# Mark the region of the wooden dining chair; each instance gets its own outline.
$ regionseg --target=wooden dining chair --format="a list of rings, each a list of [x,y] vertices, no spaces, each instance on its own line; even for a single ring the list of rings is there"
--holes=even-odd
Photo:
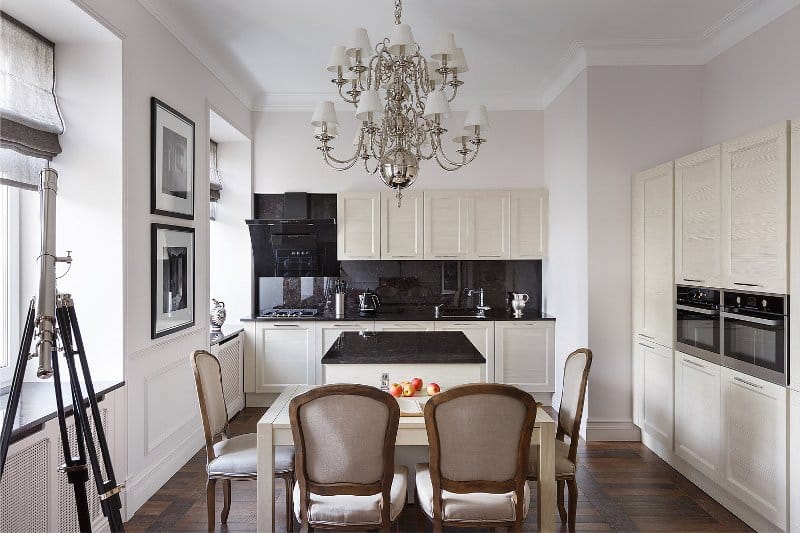
[[[341,384],[321,386],[291,399],[289,413],[296,453],[295,513],[303,532],[315,529],[364,530],[377,530],[388,532],[397,521],[405,505],[408,477],[407,467],[394,465],[394,451],[400,413],[399,406],[395,398],[377,388],[360,385]]]
[[[208,530],[212,532],[215,528],[215,490],[218,479],[223,482],[224,506],[221,515],[221,523],[225,524],[229,515],[231,502],[231,480],[255,480],[257,476],[257,441],[255,432],[233,437],[228,436],[228,415],[223,392],[221,369],[218,359],[208,352],[199,349],[191,355],[191,362],[194,374],[206,444],[207,464],[207,496]],[[275,477],[283,479],[286,487],[286,527],[289,532],[293,531],[292,494],[292,487],[294,483],[294,450],[290,447],[277,447],[275,458]]]
[[[429,464],[416,464],[416,498],[421,530],[426,521],[432,522],[434,531],[439,532],[445,527],[493,528],[508,527],[520,532],[530,506],[530,493],[526,480],[532,431],[538,406],[530,394],[511,386],[496,384],[475,384],[456,387],[432,397],[425,405],[424,413],[429,445]]]
[[[581,348],[571,353],[566,360],[564,370],[561,402],[559,408],[555,447],[555,471],[557,487],[557,502],[561,521],[567,523],[569,531],[575,531],[578,492],[576,479],[577,463],[577,452],[588,378],[592,360],[592,352],[587,348]],[[538,469],[538,454],[532,454],[529,480],[536,480]],[[564,506],[564,494],[565,484],[568,490],[568,514]],[[564,441],[568,435],[569,442]]]

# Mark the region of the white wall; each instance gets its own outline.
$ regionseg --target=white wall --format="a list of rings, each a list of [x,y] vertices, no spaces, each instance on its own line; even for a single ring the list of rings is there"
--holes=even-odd
[[[376,176],[367,174],[361,165],[345,172],[336,172],[324,163],[309,123],[312,112],[258,112],[254,114],[255,193],[279,193],[287,191],[303,191],[321,193],[330,193],[348,190],[378,189],[384,187]],[[544,185],[543,168],[543,111],[504,111],[494,112],[490,111],[490,128],[486,133],[488,142],[482,146],[476,160],[466,167],[454,172],[447,172],[438,167],[436,161],[423,161],[415,187],[422,189],[528,187],[538,187]],[[338,115],[341,122],[340,135],[334,142],[333,155],[341,160],[349,157],[355,150],[352,141],[358,128],[350,110],[339,110]],[[455,132],[463,122],[464,113],[457,113],[444,124]],[[457,146],[448,140],[445,148],[450,159],[459,156],[455,152]],[[455,134],[448,134],[447,140]]]
[[[545,184],[549,190],[550,212],[549,258],[543,262],[543,290],[544,310],[556,317],[556,376],[561,375],[566,357],[574,349],[588,345],[587,256],[587,193],[587,77],[585,71],[544,111],[544,166]],[[557,378],[553,402],[557,407],[561,393],[561,380]]]
[[[715,58],[705,66],[704,77],[703,122],[703,146],[710,146],[759,128],[800,115],[800,7],[797,7]]]
[[[636,172],[693,152],[700,144],[702,89],[702,66],[667,66],[663,67],[589,67],[588,72],[588,230],[588,343],[594,354],[588,412],[587,438],[591,440],[635,439],[639,433],[632,425],[631,354],[631,176]]]

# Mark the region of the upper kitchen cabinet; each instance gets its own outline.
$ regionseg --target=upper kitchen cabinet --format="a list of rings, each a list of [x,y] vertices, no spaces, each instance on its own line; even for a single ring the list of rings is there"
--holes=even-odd
[[[403,191],[401,206],[399,207],[395,191],[383,191],[380,196],[381,200],[380,213],[381,217],[380,232],[380,250],[382,259],[423,259],[423,193],[419,191]]]
[[[532,190],[511,190],[510,195],[510,259],[544,259],[547,255],[549,208],[549,202],[548,191],[544,189],[536,189]]]
[[[675,163],[675,283],[683,285],[691,285],[711,287],[719,287],[722,283],[722,194],[721,149],[719,145],[679,159]]]
[[[380,259],[381,249],[380,241],[381,235],[380,213],[381,199],[381,192],[354,192],[338,193],[337,198],[337,255],[339,260],[375,260]]]
[[[424,196],[424,259],[466,259],[468,255],[468,238],[469,198],[466,193],[459,191],[425,191]]]
[[[471,207],[468,250],[470,259],[510,259],[509,246],[510,242],[509,233],[509,191],[474,191],[469,194]]]
[[[635,331],[655,343],[669,347],[673,345],[673,228],[673,178],[674,170],[673,163],[669,162],[635,175],[633,181],[632,201],[633,313]]]
[[[789,123],[785,121],[776,125],[725,143],[722,148],[723,220],[723,279],[725,288],[731,288],[783,294],[787,292],[788,257],[787,253],[788,225],[788,143]]]

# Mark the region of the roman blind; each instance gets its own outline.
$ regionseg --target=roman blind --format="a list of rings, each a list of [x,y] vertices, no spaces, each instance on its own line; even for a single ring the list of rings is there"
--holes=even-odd
[[[38,188],[40,170],[61,151],[59,136],[65,130],[55,94],[54,44],[36,32],[5,13],[0,11],[0,183],[30,189]]]

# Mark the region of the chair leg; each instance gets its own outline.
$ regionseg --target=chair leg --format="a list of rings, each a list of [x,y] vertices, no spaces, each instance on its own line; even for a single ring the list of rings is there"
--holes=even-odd
[[[575,479],[571,479],[566,482],[569,494],[568,509],[568,528],[570,532],[574,532],[576,527],[576,517],[578,493],[577,483]]]
[[[294,525],[293,492],[293,476],[286,476],[284,478],[286,489],[286,529],[288,533],[292,533]]]
[[[224,504],[223,509],[221,515],[221,523],[226,525],[229,514],[231,502],[231,480],[225,479],[222,484],[224,500]]]
[[[556,489],[557,500],[557,504],[560,517],[562,523],[567,523],[567,514],[564,501],[565,481],[561,480],[557,480],[556,483],[557,491]]]
[[[207,479],[207,499],[208,531],[212,533],[215,529],[215,493],[216,479]]]

